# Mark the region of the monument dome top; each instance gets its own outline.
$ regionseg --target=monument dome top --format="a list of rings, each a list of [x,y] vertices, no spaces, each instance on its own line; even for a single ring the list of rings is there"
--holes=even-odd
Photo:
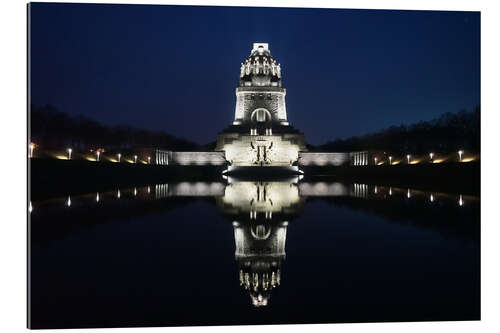
[[[281,87],[281,67],[272,56],[270,52],[268,43],[253,43],[253,47],[250,53],[250,56],[246,58],[245,62],[241,64],[240,73],[240,86],[274,86]]]

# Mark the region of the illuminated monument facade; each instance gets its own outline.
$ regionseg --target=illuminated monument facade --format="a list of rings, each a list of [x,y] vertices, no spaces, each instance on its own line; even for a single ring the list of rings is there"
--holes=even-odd
[[[225,158],[229,165],[229,170],[239,167],[260,166],[271,166],[295,168],[299,157],[299,152],[307,150],[304,135],[288,124],[285,99],[286,91],[282,84],[282,72],[280,64],[272,57],[267,43],[254,43],[249,57],[241,64],[239,85],[236,89],[236,99],[235,118],[233,124],[218,135],[216,150],[225,152]]]

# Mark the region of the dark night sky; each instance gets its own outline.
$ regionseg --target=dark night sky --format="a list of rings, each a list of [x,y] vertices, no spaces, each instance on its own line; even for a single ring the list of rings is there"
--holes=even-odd
[[[234,120],[235,90],[238,82],[240,64],[249,54],[253,42],[269,42],[272,54],[282,66],[289,122],[304,132],[309,143],[318,144],[335,138],[362,134],[389,126],[431,119],[443,113],[472,108],[480,103],[480,14],[476,12],[393,11],[211,7],[132,5],[31,4],[31,82],[32,104],[52,104],[69,114],[83,114],[106,124],[124,124],[150,129],[158,129],[202,143],[215,140],[216,134]]]

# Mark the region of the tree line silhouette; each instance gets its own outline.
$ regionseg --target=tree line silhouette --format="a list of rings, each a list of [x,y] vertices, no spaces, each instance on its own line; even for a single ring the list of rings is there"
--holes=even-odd
[[[449,153],[462,149],[471,152],[480,152],[480,107],[478,106],[471,111],[467,111],[463,110],[456,113],[446,113],[430,121],[421,121],[417,123],[409,125],[392,126],[374,133],[351,137],[346,139],[337,139],[318,146],[311,146],[310,149],[314,151],[339,152],[361,151],[364,150],[387,151],[396,154],[425,154],[431,151],[438,153]]]
[[[31,105],[30,120],[30,128],[31,140],[45,149],[60,149],[66,147],[71,147],[75,149],[93,149],[102,148],[106,150],[129,149],[140,147],[153,147],[167,150],[188,151],[200,151],[213,150],[216,142],[200,145],[185,139],[176,137],[163,131],[153,131],[127,126],[107,126],[85,116],[71,116],[51,105],[39,106]],[[474,110],[470,111],[463,110],[456,113],[446,113],[439,117],[430,121],[423,121],[409,125],[392,126],[374,133],[351,137],[346,139],[337,139],[318,146],[307,146],[312,151],[339,152],[346,152],[367,150],[386,151],[396,154],[424,154],[430,151],[438,153],[448,153],[462,149],[472,152],[480,152],[480,109],[478,105]]]
[[[155,131],[140,129],[129,126],[106,126],[94,120],[84,116],[71,116],[66,113],[60,111],[55,107],[51,105],[39,106],[31,105],[30,120],[31,127],[30,130],[31,140],[45,149],[60,149],[66,147],[71,147],[74,149],[92,149],[102,148],[106,150],[127,149],[138,147],[154,147],[168,150],[191,151],[199,149],[199,145],[185,139],[178,138],[163,131]]]

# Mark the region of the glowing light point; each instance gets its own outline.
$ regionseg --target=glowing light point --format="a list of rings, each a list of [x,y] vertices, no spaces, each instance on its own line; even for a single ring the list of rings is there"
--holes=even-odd
[[[458,202],[459,206],[463,206],[464,203],[462,195],[459,196],[459,201]]]
[[[30,200],[29,205],[29,207],[28,208],[30,214],[33,210],[32,202]]]
[[[31,142],[29,145],[29,156],[31,159],[34,155],[35,143]]]
[[[392,165],[392,156],[389,156],[389,164]]]
[[[134,196],[138,195],[137,194],[137,188],[134,188]]]
[[[389,191],[389,195],[392,195],[392,187],[390,187]]]
[[[68,160],[71,160],[72,149],[70,148],[67,149],[68,155]]]
[[[117,194],[117,198],[120,199],[121,195],[121,193],[119,189],[118,188]]]
[[[96,152],[96,161],[99,161],[100,159],[100,152],[98,149]]]
[[[151,162],[151,158],[152,157],[148,156],[148,164],[152,163]]]
[[[134,155],[134,163],[137,163],[137,155]]]
[[[97,191],[96,198],[96,202],[99,202],[100,200],[99,194]]]
[[[70,207],[71,205],[71,199],[69,195],[68,198],[66,202],[67,207]]]
[[[119,153],[117,154],[118,162],[122,161],[121,160],[121,153]]]
[[[464,152],[463,150],[459,150],[458,153],[459,157],[459,161],[462,162],[462,156]]]
[[[410,161],[411,155],[408,154],[406,157],[407,157],[407,163],[410,164]]]
[[[374,164],[377,165],[377,157],[374,157]]]
[[[147,192],[149,195],[150,191],[150,186],[148,186],[147,188]]]
[[[411,193],[409,188],[407,191],[407,198],[411,198]]]
[[[378,189],[377,191],[377,186],[375,186],[374,190],[374,194],[378,194],[377,193]]]
[[[431,162],[433,161],[434,153],[430,152],[432,153],[429,153],[429,155]]]

